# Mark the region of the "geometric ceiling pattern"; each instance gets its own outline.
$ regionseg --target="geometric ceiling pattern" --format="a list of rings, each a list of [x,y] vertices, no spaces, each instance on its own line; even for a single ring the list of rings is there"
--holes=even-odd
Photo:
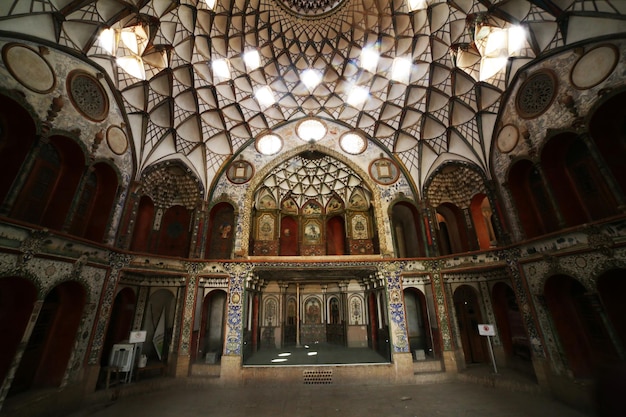
[[[363,131],[402,163],[420,190],[432,171],[449,159],[470,161],[489,176],[489,153],[501,97],[518,68],[556,48],[584,40],[584,36],[597,36],[624,31],[626,2],[617,0],[459,0],[422,2],[425,9],[410,12],[407,0],[355,0],[333,1],[281,0],[216,0],[142,0],[2,0],[0,7],[0,30],[23,33],[82,55],[102,68],[120,94],[134,143],[138,173],[160,160],[179,159],[195,171],[208,190],[222,166],[260,134],[311,115]],[[501,68],[486,70],[490,52],[480,47],[475,33],[481,25],[503,29],[519,24],[524,31],[517,51],[507,56]],[[395,58],[409,58],[410,73],[400,81],[392,73]],[[309,68],[320,73],[322,82],[311,88],[299,76]],[[362,104],[349,104],[348,94],[359,86],[370,94]],[[268,105],[257,100],[256,91],[269,87],[275,102]],[[380,58],[375,65],[363,58],[362,51],[373,46]],[[244,52],[258,51],[258,66],[244,62]],[[228,76],[218,74],[213,63],[227,63]],[[111,45],[100,41],[102,32],[108,30],[114,34]],[[135,36],[136,44],[128,41],[128,36]],[[121,64],[132,61],[126,70]]]
[[[274,168],[263,180],[261,184],[264,190],[277,202],[282,202],[286,196],[292,199],[297,206],[301,208],[310,200],[315,200],[325,208],[331,199],[336,198],[342,202],[347,202],[354,194],[355,190],[359,190],[361,194],[365,197],[364,184],[360,176],[349,167],[337,159],[330,156],[315,152],[307,152],[285,161]]]

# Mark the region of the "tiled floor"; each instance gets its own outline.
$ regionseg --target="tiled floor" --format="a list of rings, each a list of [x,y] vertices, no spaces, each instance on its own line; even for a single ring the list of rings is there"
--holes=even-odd
[[[175,417],[208,416],[233,417],[251,416],[258,417],[327,417],[332,416],[353,417],[431,417],[436,416],[457,417],[584,417],[589,415],[539,394],[530,394],[483,387],[476,384],[455,381],[423,385],[365,386],[306,385],[225,387],[214,385],[177,385],[147,393],[122,397],[105,405],[89,408],[74,414],[70,417]]]

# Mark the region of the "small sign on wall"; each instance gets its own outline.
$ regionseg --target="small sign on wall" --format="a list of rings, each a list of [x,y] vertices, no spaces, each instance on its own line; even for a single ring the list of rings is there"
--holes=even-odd
[[[147,331],[143,330],[139,330],[141,331],[131,331],[129,338],[129,343],[140,343],[145,342],[146,338],[146,335]]]
[[[495,336],[495,326],[490,324],[479,324],[478,327],[479,335],[484,336]]]

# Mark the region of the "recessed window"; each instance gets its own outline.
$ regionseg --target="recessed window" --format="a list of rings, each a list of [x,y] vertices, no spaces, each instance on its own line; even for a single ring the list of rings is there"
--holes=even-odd
[[[361,135],[355,132],[347,132],[339,138],[339,143],[342,149],[347,153],[355,155],[362,153],[366,149],[367,145],[365,138]]]
[[[315,142],[320,140],[326,135],[327,129],[324,123],[317,119],[309,118],[305,119],[298,124],[296,128],[296,132],[299,138],[307,142]]]
[[[266,134],[256,139],[256,148],[258,152],[264,155],[273,155],[279,152],[282,148],[283,142],[279,135],[273,134]]]

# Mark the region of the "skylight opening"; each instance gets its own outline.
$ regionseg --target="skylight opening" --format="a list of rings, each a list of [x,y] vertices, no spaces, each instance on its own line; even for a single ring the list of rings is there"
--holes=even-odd
[[[409,82],[411,72],[412,62],[409,58],[405,57],[398,57],[394,59],[392,67],[391,79],[398,82],[405,83],[405,84]]]
[[[368,46],[363,48],[361,52],[360,59],[360,64],[362,68],[372,73],[376,72],[380,55],[376,47],[374,46]]]
[[[268,107],[272,105],[276,102],[275,97],[273,92],[269,86],[264,86],[255,91],[255,97],[259,103],[263,107]]]
[[[103,30],[100,34],[98,40],[99,45],[109,53],[109,54],[114,55],[116,39],[116,30],[109,28]]]
[[[260,67],[260,56],[259,52],[255,49],[251,49],[244,53],[243,57],[246,67],[248,71],[252,71]]]
[[[145,70],[143,65],[143,61],[139,57],[135,56],[127,56],[123,57],[117,57],[116,61],[119,67],[120,67],[127,73],[132,76],[141,80],[145,80]]]
[[[515,25],[508,28],[508,51],[510,56],[515,54],[523,48],[526,41],[526,37],[527,35],[526,30],[523,26]]]
[[[309,142],[315,142],[320,140],[326,135],[327,131],[326,125],[317,119],[311,118],[307,118],[297,124],[296,128],[296,132],[299,138],[304,141]]]
[[[283,143],[282,138],[274,133],[269,133],[264,135],[257,138],[256,143],[256,148],[258,152],[262,154],[267,156],[276,154],[282,149]]]
[[[221,79],[230,79],[231,75],[228,61],[225,59],[218,59],[213,61],[212,62],[212,67],[214,75]]]
[[[205,4],[206,4],[208,9],[213,10],[215,9],[215,6],[217,2],[217,0],[203,0]]]
[[[416,11],[423,10],[427,9],[428,5],[428,0],[408,0],[408,5],[409,11]]]
[[[320,83],[322,79],[322,76],[319,71],[312,69],[306,69],[301,73],[300,78],[303,83],[309,91],[313,91]]]
[[[360,86],[354,86],[350,91],[347,99],[347,103],[352,106],[357,108],[363,105],[369,97],[369,91],[367,88]]]

